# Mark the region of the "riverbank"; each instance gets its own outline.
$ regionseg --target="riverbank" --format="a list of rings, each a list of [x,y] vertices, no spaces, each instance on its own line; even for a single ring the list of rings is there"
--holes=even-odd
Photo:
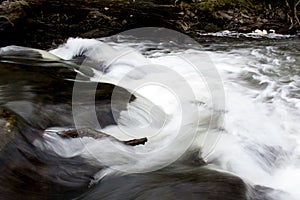
[[[164,27],[179,31],[195,38],[197,33],[214,32],[225,30],[244,32],[251,32],[257,29],[269,31],[272,28],[276,33],[289,34],[294,34],[300,31],[300,25],[297,15],[297,5],[296,1],[257,1],[253,0],[249,1],[239,0],[230,1],[224,0],[188,1],[174,0],[80,0],[70,1],[64,0],[60,1],[52,0],[8,0],[1,2],[0,11],[0,46],[13,44],[41,48],[50,48],[62,43],[69,37],[75,37],[96,38],[108,36],[133,28],[149,26]]]

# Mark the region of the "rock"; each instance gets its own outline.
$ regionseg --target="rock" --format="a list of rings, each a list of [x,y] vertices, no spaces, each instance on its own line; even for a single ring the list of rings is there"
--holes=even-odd
[[[226,12],[230,15],[233,15],[234,13],[234,11],[230,9]]]
[[[188,199],[211,200],[247,200],[248,187],[242,180],[242,179],[233,175],[212,170],[202,167],[182,167],[178,166],[174,167],[171,166],[154,172],[131,174],[127,174],[123,176],[115,176],[101,180],[101,183],[95,186],[94,193],[87,194],[86,199],[121,199],[126,193],[126,199],[140,199],[151,200],[159,198],[164,200],[169,199],[184,200]],[[114,193],[105,192],[107,191],[106,185],[111,186],[110,191],[114,191]],[[261,199],[265,199],[262,195]]]
[[[4,16],[0,16],[0,38],[1,38],[0,42],[0,46],[3,46],[8,44],[10,44],[5,41],[9,40],[13,40],[11,38],[11,33],[15,32],[14,31],[14,25],[8,18]]]
[[[0,152],[8,143],[12,142],[16,135],[16,128],[17,130],[16,123],[16,117],[13,113],[6,109],[0,107],[0,138],[1,136],[0,143]]]
[[[128,23],[126,19],[125,18],[122,22],[122,25],[124,25]]]
[[[110,35],[108,34],[112,33],[112,31],[107,29],[95,28],[97,29],[94,29],[85,33],[81,34],[80,37],[87,38],[98,38],[102,36],[103,35]]]
[[[210,24],[207,24],[204,28],[205,31],[210,32],[217,32],[221,30],[218,26],[212,23],[208,23]]]
[[[281,20],[286,20],[287,19],[287,15],[282,9],[278,9],[277,15],[278,15]]]
[[[250,26],[246,25],[247,26],[242,26],[238,28],[238,30],[239,32],[248,33],[252,31]]]
[[[231,20],[232,20],[233,17],[226,13],[221,11],[217,12],[217,13],[222,19]]]
[[[248,15],[241,13],[241,16],[244,18],[250,19],[250,17]]]
[[[18,1],[6,0],[8,1],[3,1],[0,6],[0,36],[1,40],[0,41],[0,45],[3,46],[9,44],[9,41],[14,40],[15,40],[19,37],[21,33],[19,32],[18,34],[18,31],[19,27],[22,22],[23,18],[25,18],[27,14],[26,11],[28,9],[28,5],[26,1],[20,0],[22,1]]]

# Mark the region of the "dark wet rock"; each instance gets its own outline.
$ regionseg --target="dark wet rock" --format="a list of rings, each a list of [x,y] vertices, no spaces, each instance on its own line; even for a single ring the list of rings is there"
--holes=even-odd
[[[222,12],[224,11],[221,11],[217,12],[218,19],[219,18],[220,18],[224,20],[232,20],[233,16],[232,16],[228,13]]]
[[[207,165],[207,164],[203,158],[201,158],[201,152],[200,154],[199,150],[194,150],[192,151],[188,151],[179,158],[178,161],[181,163],[183,163],[188,166],[198,167]]]
[[[0,109],[0,147],[0,151],[9,143],[13,141],[15,137],[17,127],[16,126],[16,117],[13,113],[8,110],[1,108]]]
[[[294,199],[294,198],[290,196],[291,195],[281,190],[277,190],[269,187],[258,185],[253,185],[255,186],[250,186],[249,192],[248,197],[249,195],[249,200],[269,200],[286,199]]]
[[[0,45],[7,45],[12,43],[10,42],[16,40],[17,42],[20,38],[20,33],[18,33],[22,25],[22,22],[27,16],[28,3],[26,1],[22,0],[18,1],[8,0],[7,1],[3,1],[0,6]]]
[[[79,156],[75,156],[70,158],[63,158],[46,151],[39,151],[33,143],[43,139],[44,130],[50,127],[75,127],[72,110],[72,95],[75,78],[77,74],[74,70],[76,66],[68,61],[54,60],[51,61],[44,59],[42,55],[31,49],[16,48],[12,51],[4,53],[0,53],[0,83],[1,87],[0,104],[0,182],[5,184],[0,184],[0,195],[2,199],[72,199],[86,190],[91,177],[101,169],[101,166],[94,166]],[[97,116],[100,124],[104,126],[111,125],[116,123],[112,114],[113,110],[115,114],[118,114],[118,109],[126,109],[127,101],[124,104],[122,97],[131,95],[127,90],[120,88],[116,92],[121,97],[116,99],[118,105],[112,109],[111,104],[111,96],[116,86],[109,84],[92,85],[89,83],[82,83],[83,91],[80,92],[84,97],[88,95],[93,95],[95,110]],[[83,99],[77,99],[76,103],[84,104],[83,110],[88,110],[91,105]],[[133,145],[142,144],[146,139],[139,139],[135,141],[125,141]],[[84,80],[88,80],[88,77],[80,77]]]
[[[81,199],[89,200],[104,199],[102,200],[119,199],[123,199],[126,193],[126,199],[133,199],[156,200],[157,198],[165,200],[170,199],[186,200],[187,199],[214,200],[247,200],[247,189],[245,183],[238,177],[228,174],[208,169],[204,167],[192,168],[182,166],[170,166],[161,170],[153,172],[138,174],[131,174],[119,177],[117,176],[104,179],[97,185],[89,191],[87,191]]]
[[[205,31],[210,32],[217,32],[222,30],[216,25],[212,23],[208,23],[204,28]]]
[[[72,111],[72,102],[78,104],[83,111],[79,113],[83,115],[93,106],[96,105],[96,111],[97,118],[102,127],[116,123],[114,117],[118,117],[119,110],[125,110],[128,102],[134,100],[134,97],[126,90],[110,84],[98,84],[86,82],[78,83],[78,87],[81,88],[79,98],[73,100],[72,97],[75,77],[80,80],[88,80],[93,73],[89,67],[80,68],[78,65],[69,61],[42,59],[41,54],[29,49],[24,49],[16,48],[21,51],[12,51],[4,53],[0,53],[0,84],[2,85],[0,103],[3,108],[11,110],[23,118],[27,123],[36,128],[42,130],[52,126],[61,126],[74,127],[74,123]],[[113,108],[111,105],[111,97],[113,90],[118,97]],[[78,76],[74,69],[80,70],[88,76]],[[86,101],[88,96],[93,96],[93,102]],[[88,120],[86,120],[86,126],[93,128],[93,124],[90,125]]]

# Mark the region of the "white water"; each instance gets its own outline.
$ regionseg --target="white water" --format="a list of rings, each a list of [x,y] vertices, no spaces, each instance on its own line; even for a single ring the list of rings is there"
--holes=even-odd
[[[224,85],[226,93],[227,111],[225,123],[226,132],[216,147],[214,152],[210,158],[212,160],[218,160],[217,166],[223,169],[236,173],[241,177],[253,183],[284,191],[291,195],[278,196],[274,196],[274,199],[300,199],[300,193],[296,186],[300,184],[299,173],[299,132],[300,124],[298,123],[300,118],[299,111],[299,99],[287,97],[286,93],[292,93],[287,85],[282,85],[273,77],[267,76],[259,72],[269,69],[276,70],[284,62],[289,59],[289,56],[278,58],[256,53],[260,50],[254,50],[250,48],[236,51],[213,53],[210,54],[225,80]],[[242,74],[255,71],[254,79],[257,79],[260,84],[268,83],[265,89],[258,89],[245,86],[244,82],[238,77]],[[265,56],[268,60],[267,64],[261,64],[256,61]],[[275,62],[282,62],[276,66]]]
[[[188,53],[183,56],[171,55],[154,58],[146,58],[136,51],[131,48],[112,48],[105,44],[95,40],[74,39],[70,39],[66,45],[60,48],[53,50],[52,53],[64,59],[70,59],[74,56],[79,55],[83,52],[91,59],[99,63],[95,76],[91,78],[91,81],[98,81],[112,83],[127,89],[133,93],[137,98],[134,102],[130,103],[127,111],[123,111],[117,120],[119,125],[106,127],[100,131],[108,133],[121,140],[127,140],[135,138],[145,137],[149,140],[145,146],[137,146],[133,152],[130,148],[123,147],[116,144],[111,151],[105,154],[103,150],[112,146],[111,143],[105,145],[99,140],[95,140],[91,143],[87,142],[84,139],[81,146],[87,147],[77,154],[92,159],[96,158],[101,163],[125,172],[143,172],[155,170],[165,166],[175,161],[189,148],[199,148],[199,146],[205,146],[203,138],[209,138],[207,130],[210,125],[210,134],[214,133],[219,126],[212,121],[213,110],[211,107],[210,92],[202,77],[197,74],[193,65],[186,61],[188,55],[193,57],[192,53]],[[74,156],[75,155],[71,152],[57,148],[56,153],[63,157]],[[55,151],[55,147],[50,144],[49,145],[35,144]],[[197,135],[199,141],[193,143],[195,135]],[[128,163],[126,164],[120,162],[125,159]],[[198,103],[203,101],[203,105]],[[60,146],[68,146],[66,145],[60,144]],[[206,56],[202,56],[204,60]],[[83,67],[87,63],[83,63]],[[100,177],[104,176],[100,173]]]
[[[153,170],[175,160],[189,145],[195,129],[200,136],[196,141],[197,148],[204,147],[203,141],[209,141],[219,134],[221,136],[212,153],[208,152],[202,152],[210,167],[227,171],[238,175],[250,184],[257,184],[284,191],[286,195],[279,195],[275,193],[274,199],[300,199],[300,193],[297,187],[300,183],[300,138],[299,133],[300,127],[299,118],[300,102],[299,97],[294,91],[299,90],[299,76],[290,74],[277,76],[269,75],[273,71],[280,73],[280,67],[295,63],[295,59],[292,55],[274,56],[272,52],[279,53],[278,49],[271,47],[244,48],[237,50],[206,52],[193,49],[180,49],[175,51],[165,52],[166,48],[149,52],[144,52],[148,58],[144,57],[137,51],[126,47],[131,46],[143,51],[143,47],[150,44],[146,42],[137,44],[126,40],[121,43],[116,43],[107,41],[108,45],[95,40],[70,39],[67,44],[50,52],[64,59],[70,59],[75,55],[85,54],[108,67],[103,74],[103,68],[99,68],[94,79],[117,84],[133,92],[139,98],[128,106],[128,111],[122,113],[119,122],[120,126],[113,126],[107,127],[102,130],[122,140],[145,136],[149,137],[149,142],[144,146],[139,146],[132,150],[118,147],[120,154],[110,150],[107,154],[103,153],[103,149],[109,149],[111,145],[101,141],[90,140],[83,145],[88,147],[88,152],[77,152],[75,153],[89,157],[89,153],[97,155],[104,155],[99,160],[103,161],[110,160],[110,166],[121,165],[118,169],[126,171],[134,166],[136,170],[143,171]],[[213,113],[210,93],[205,81],[198,75],[182,57],[182,55],[199,62],[208,62],[206,55],[209,55],[222,77],[225,93],[226,106],[225,123],[211,124],[212,128],[207,132],[207,128]],[[245,74],[258,83],[258,87],[253,87],[242,78]],[[138,68],[150,64],[158,64],[162,66],[167,66],[167,69],[151,68]],[[194,96],[183,97],[186,84],[192,89]],[[177,76],[169,76],[170,70],[176,72],[183,77],[185,81],[176,80]],[[52,148],[63,157],[73,153]],[[164,85],[155,84],[155,81],[163,81]],[[183,93],[174,94],[174,88]],[[188,114],[183,116],[183,112],[189,108]],[[183,127],[183,131],[178,131],[179,127]],[[204,133],[209,133],[209,139]],[[195,101],[202,103],[195,105]],[[215,143],[208,142],[210,146]],[[220,133],[219,129],[225,130]],[[144,154],[148,155],[146,160]]]
[[[274,39],[279,38],[279,39],[286,38],[290,38],[295,36],[291,35],[285,35],[273,33],[271,31],[264,33],[263,31],[259,30],[258,32],[246,33],[240,33],[238,32],[225,30],[225,31],[218,32],[214,33],[201,33],[198,35],[203,36],[209,36],[222,37],[243,38],[272,38]]]

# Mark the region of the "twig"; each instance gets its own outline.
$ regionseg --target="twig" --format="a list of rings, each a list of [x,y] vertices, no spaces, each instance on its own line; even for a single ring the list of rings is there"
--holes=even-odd
[[[297,14],[297,6],[300,2],[300,0],[295,4],[294,9],[294,16],[296,20],[297,21],[299,26],[300,26],[300,22],[298,17]]]

